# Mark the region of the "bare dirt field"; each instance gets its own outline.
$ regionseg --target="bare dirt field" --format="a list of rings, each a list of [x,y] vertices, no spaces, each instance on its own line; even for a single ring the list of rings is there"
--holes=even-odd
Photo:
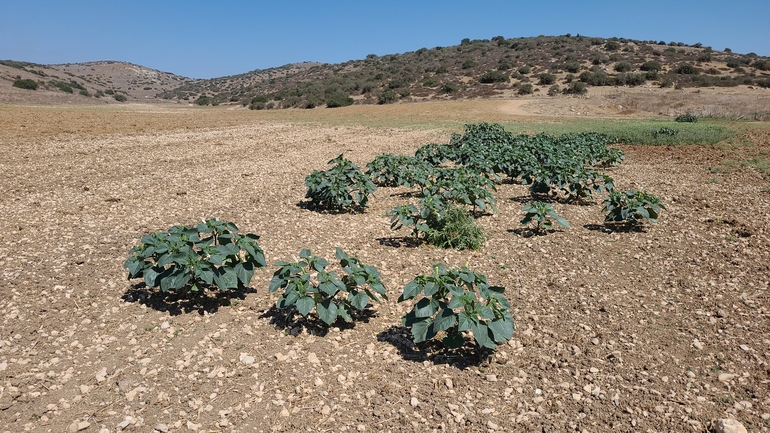
[[[506,101],[472,101],[269,113],[227,109],[196,109],[153,106],[67,107],[0,106],[0,422],[0,431],[71,432],[424,431],[650,431],[707,432],[718,418],[735,418],[752,431],[770,431],[770,203],[767,175],[750,167],[714,172],[725,156],[723,147],[622,146],[627,161],[609,171],[619,189],[642,189],[660,196],[667,207],[657,224],[642,232],[614,232],[603,229],[600,203],[583,206],[555,203],[556,211],[569,220],[571,228],[529,238],[518,234],[527,187],[501,183],[496,194],[499,212],[478,219],[488,238],[482,251],[473,252],[411,246],[400,241],[408,232],[392,232],[385,212],[404,201],[403,189],[379,188],[366,213],[333,215],[314,212],[299,205],[305,194],[304,177],[341,153],[362,167],[379,153],[411,154],[422,144],[447,141],[459,122],[543,122],[520,106],[505,110]],[[242,232],[259,234],[269,267],[257,272],[244,298],[218,304],[165,300],[127,278],[122,263],[142,235],[178,224],[194,224],[212,216],[237,223]],[[399,318],[412,306],[395,302],[404,284],[437,262],[474,269],[505,288],[516,324],[515,336],[484,363],[437,356],[407,343]],[[391,297],[365,322],[320,333],[278,328],[269,315],[275,300],[267,291],[273,264],[307,249],[331,259],[337,246],[380,270]],[[770,151],[770,132],[759,124],[746,127],[740,142],[760,152]],[[420,121],[425,127],[398,127]]]

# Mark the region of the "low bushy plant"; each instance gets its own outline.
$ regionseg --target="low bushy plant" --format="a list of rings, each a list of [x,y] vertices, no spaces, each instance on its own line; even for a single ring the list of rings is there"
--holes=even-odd
[[[37,82],[31,79],[17,79],[13,82],[12,86],[17,88],[29,90],[37,90],[38,86]]]
[[[697,122],[697,118],[696,116],[689,113],[688,113],[681,115],[677,116],[675,120],[676,122],[695,123]]]
[[[453,248],[459,250],[479,250],[483,246],[485,239],[484,231],[477,225],[475,220],[465,208],[450,205],[443,218],[438,219],[434,227],[429,227],[426,233],[426,240],[431,244],[441,248]]]
[[[556,81],[556,77],[554,74],[546,73],[542,73],[538,75],[539,80],[538,84],[541,85],[551,85],[555,83]]]
[[[357,165],[347,159],[341,154],[327,163],[334,166],[325,172],[316,170],[306,177],[305,185],[308,189],[305,197],[310,199],[312,204],[322,209],[334,211],[349,211],[358,208],[365,208],[368,204],[368,197],[377,189],[369,176],[361,171]]]
[[[677,129],[665,127],[661,127],[653,131],[652,134],[653,138],[657,139],[660,137],[671,137],[676,136],[679,132],[679,130]]]
[[[581,81],[572,81],[569,86],[566,87],[562,92],[566,94],[583,95],[587,93],[587,84]]]
[[[525,95],[532,94],[533,92],[533,88],[532,84],[528,83],[525,83],[520,86],[517,92],[520,95]]]
[[[508,82],[509,79],[507,75],[498,70],[490,71],[482,75],[478,80],[482,83],[499,83]]]
[[[292,262],[282,261],[275,263],[280,268],[275,271],[269,286],[270,294],[283,289],[276,305],[278,309],[288,312],[290,318],[296,311],[305,318],[314,308],[318,317],[329,326],[340,318],[349,323],[356,318],[356,312],[363,312],[372,300],[380,303],[379,296],[387,300],[386,289],[376,268],[364,265],[358,258],[350,256],[338,247],[335,256],[339,262],[339,266],[345,275],[341,276],[336,272],[326,270],[329,263],[325,258],[313,256],[309,249],[303,249],[299,255],[299,259]]]
[[[257,242],[259,236],[252,234],[239,234],[235,224],[215,219],[209,219],[192,228],[181,225],[172,227],[166,232],[157,232],[141,237],[141,245],[133,247],[129,252],[129,257],[123,265],[129,272],[128,279],[143,278],[146,285],[151,288],[159,287],[162,292],[179,291],[184,294],[194,294],[206,288],[219,290],[242,289],[248,285],[253,276],[255,269],[265,267],[264,253]]]
[[[377,156],[374,160],[367,164],[367,173],[370,177],[378,186],[389,187],[405,186],[410,187],[420,184],[426,184],[433,175],[435,169],[432,164],[416,157],[411,157],[402,155],[382,154]]]
[[[446,349],[457,349],[463,346],[466,332],[471,332],[477,345],[483,348],[493,349],[509,340],[514,332],[514,321],[510,311],[510,304],[504,296],[504,288],[489,285],[484,275],[471,271],[466,266],[459,269],[448,269],[441,263],[434,265],[431,275],[421,275],[406,284],[398,300],[402,302],[422,296],[410,311],[402,319],[403,326],[410,328],[414,343],[419,343],[439,337]]]
[[[440,93],[442,93],[449,94],[458,92],[460,90],[458,86],[458,85],[453,82],[445,82],[440,89]]]
[[[521,208],[525,213],[525,217],[521,220],[521,224],[525,226],[535,223],[534,231],[537,233],[543,233],[552,229],[554,222],[565,228],[569,228],[569,225],[566,219],[558,215],[551,204],[538,201],[534,201]]]
[[[639,228],[646,222],[655,223],[657,222],[660,211],[666,209],[658,197],[641,191],[631,190],[626,191],[613,191],[605,198],[602,212],[605,213],[605,223],[616,223],[625,224],[635,228]]]

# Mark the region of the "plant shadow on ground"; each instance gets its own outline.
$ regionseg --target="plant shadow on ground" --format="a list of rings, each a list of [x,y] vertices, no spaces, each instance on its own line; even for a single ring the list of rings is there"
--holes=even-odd
[[[525,228],[507,229],[507,233],[512,233],[525,238],[528,238],[536,236],[545,236],[550,233],[562,232],[565,230],[557,230],[555,229],[538,231],[531,228]]]
[[[515,202],[526,204],[534,201],[538,201],[546,203],[555,203],[571,205],[586,206],[594,204],[593,200],[586,200],[576,199],[570,200],[566,197],[549,195],[533,194],[535,195],[525,195],[516,197],[512,197],[508,200]]]
[[[397,237],[383,237],[375,239],[380,243],[380,245],[398,248],[404,247],[407,248],[416,248],[423,244],[424,240],[420,239],[416,239],[410,236]]]
[[[390,194],[390,197],[394,197],[407,198],[418,197],[420,193],[419,191],[415,191],[411,190],[409,191],[399,192],[395,192]]]
[[[352,322],[347,322],[338,319],[332,325],[328,325],[317,317],[313,315],[309,315],[304,317],[295,311],[288,311],[280,309],[274,305],[262,313],[258,318],[267,319],[278,330],[293,336],[299,335],[303,330],[311,335],[322,337],[328,334],[330,328],[337,327],[341,331],[355,328],[356,322],[368,323],[370,319],[376,316],[376,310],[367,307],[364,311],[355,311],[351,314]]]
[[[638,225],[619,223],[608,223],[604,224],[586,224],[582,227],[592,231],[597,231],[608,234],[615,233],[629,233],[633,232],[646,233],[644,226]]]
[[[365,212],[365,208],[359,206],[347,209],[330,209],[316,204],[311,201],[307,200],[302,200],[297,202],[296,206],[301,209],[307,210],[318,213],[324,214],[337,215],[349,213],[356,214],[361,214]]]
[[[485,348],[481,348],[467,341],[460,349],[452,350],[446,349],[440,341],[430,340],[418,344],[414,343],[409,329],[402,326],[391,326],[390,328],[377,334],[377,340],[388,343],[395,347],[403,359],[418,363],[428,361],[434,364],[446,364],[461,370],[474,366],[484,366],[490,363],[494,352]]]
[[[244,300],[247,294],[257,292],[252,288],[247,288],[243,290],[213,291],[203,290],[198,294],[191,296],[187,293],[170,291],[165,292],[148,289],[144,282],[131,286],[122,296],[123,302],[138,303],[161,312],[168,312],[172,317],[195,311],[202,315],[206,312],[213,314],[221,307],[231,306],[234,300]]]

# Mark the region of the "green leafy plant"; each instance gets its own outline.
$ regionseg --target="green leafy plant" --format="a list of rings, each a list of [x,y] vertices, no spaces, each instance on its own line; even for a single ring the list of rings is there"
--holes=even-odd
[[[274,265],[280,268],[275,271],[269,286],[270,293],[283,290],[277,303],[277,308],[288,312],[290,318],[296,311],[305,318],[314,308],[318,317],[329,326],[340,318],[350,323],[355,317],[356,311],[363,312],[372,300],[380,303],[379,296],[387,300],[386,289],[376,268],[364,265],[358,258],[350,256],[338,247],[335,256],[339,261],[339,265],[345,275],[341,276],[333,271],[326,271],[329,263],[325,258],[313,256],[310,250],[304,248],[299,255],[299,259],[292,262],[280,261]]]
[[[405,186],[410,187],[427,183],[427,179],[433,176],[434,165],[417,158],[402,155],[382,154],[377,156],[374,160],[367,164],[367,173],[370,177],[377,185],[387,187]]]
[[[554,222],[563,227],[569,228],[569,225],[566,219],[558,215],[551,204],[538,201],[534,201],[521,208],[525,213],[525,217],[521,220],[521,224],[526,226],[535,222],[535,232],[540,233],[551,230]]]
[[[37,90],[38,86],[37,82],[31,79],[18,79],[13,82],[12,86],[17,88],[31,90]]]
[[[416,303],[411,311],[402,318],[402,325],[410,328],[415,344],[440,337],[445,348],[454,349],[461,348],[465,341],[464,332],[471,331],[478,346],[489,349],[493,349],[511,338],[514,331],[514,321],[510,311],[510,304],[504,296],[504,288],[489,285],[484,275],[471,271],[466,266],[459,269],[448,269],[442,264],[435,264],[431,275],[419,275],[406,285],[397,301],[402,302],[422,296]]]
[[[477,225],[475,220],[466,209],[456,206],[450,206],[446,211],[443,217],[437,219],[435,223],[429,224],[426,233],[426,240],[431,244],[443,248],[452,248],[460,250],[468,249],[473,250],[480,250],[484,243],[485,237],[483,229]]]
[[[334,166],[330,169],[325,171],[315,171],[306,177],[305,185],[308,189],[306,195],[316,207],[334,211],[347,211],[366,207],[368,203],[368,196],[374,192],[376,188],[370,177],[361,171],[357,165],[346,159],[341,154],[336,158],[331,160],[327,163]]]
[[[656,223],[661,210],[666,209],[658,197],[651,194],[640,191],[632,190],[622,191],[613,191],[604,199],[602,212],[606,213],[605,218],[605,223],[617,223],[626,224],[635,228],[640,228],[645,221],[652,223]]]
[[[159,287],[162,292],[179,291],[186,293],[196,293],[206,288],[224,290],[245,288],[253,277],[255,269],[265,267],[264,253],[257,242],[259,236],[252,234],[239,234],[235,224],[214,219],[209,219],[192,228],[181,225],[172,227],[166,232],[157,232],[141,237],[141,245],[132,248],[123,266],[129,271],[128,279],[143,278],[146,285],[151,288]]]
[[[689,113],[685,113],[687,114],[680,115],[676,117],[675,121],[678,122],[696,123],[697,122],[697,118],[696,116]]]
[[[652,136],[656,139],[660,137],[671,137],[675,136],[679,133],[679,129],[664,127],[660,127],[662,128],[657,129],[652,132]]]

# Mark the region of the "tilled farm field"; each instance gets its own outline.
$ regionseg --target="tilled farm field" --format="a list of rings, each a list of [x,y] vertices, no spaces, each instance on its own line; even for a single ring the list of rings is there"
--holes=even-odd
[[[0,222],[0,431],[75,432],[422,431],[708,431],[717,418],[735,418],[753,431],[770,431],[770,195],[761,173],[750,168],[712,173],[724,156],[718,148],[624,146],[626,162],[608,171],[620,189],[636,188],[659,195],[667,207],[658,223],[644,232],[614,232],[602,229],[601,203],[583,206],[554,203],[572,227],[542,236],[523,237],[519,232],[525,186],[501,183],[496,193],[498,212],[478,219],[489,240],[478,252],[445,250],[402,242],[407,231],[391,232],[385,212],[406,200],[403,189],[379,188],[365,213],[331,215],[303,208],[304,177],[341,153],[362,167],[379,153],[411,154],[422,144],[447,141],[452,130],[346,126],[263,119],[257,113],[222,110],[103,110],[0,107]],[[142,235],[178,224],[192,225],[212,216],[237,223],[242,233],[258,233],[269,267],[258,271],[243,298],[203,304],[163,298],[128,279],[121,264]],[[412,306],[395,302],[405,283],[439,263],[472,268],[506,289],[516,323],[513,339],[483,363],[433,354],[407,343],[399,318]],[[390,297],[364,322],[323,332],[280,328],[270,315],[275,300],[267,291],[274,261],[289,259],[305,247],[331,260],[336,246],[380,269]],[[770,149],[770,134],[752,129],[743,139],[758,149]]]

